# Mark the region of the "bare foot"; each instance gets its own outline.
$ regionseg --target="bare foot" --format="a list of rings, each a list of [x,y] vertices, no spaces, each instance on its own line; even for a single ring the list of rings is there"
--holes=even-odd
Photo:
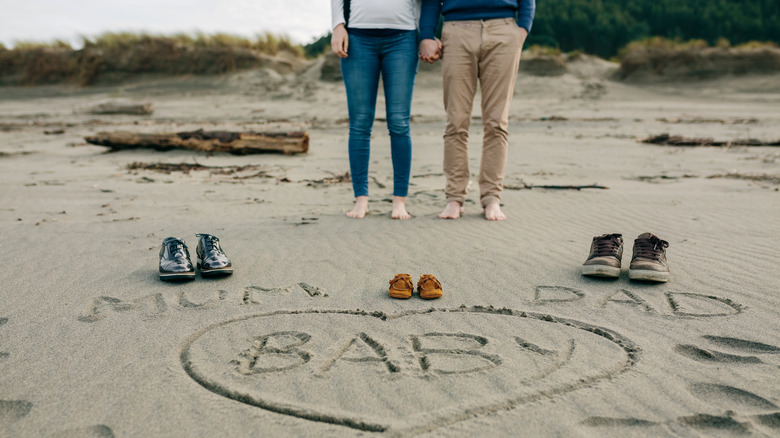
[[[464,213],[464,208],[456,201],[451,201],[446,204],[444,211],[438,215],[439,218],[446,219],[457,219]]]
[[[365,217],[366,213],[368,213],[368,196],[359,196],[355,198],[355,204],[352,210],[346,213],[348,217],[361,219]]]
[[[483,213],[486,219],[492,221],[499,221],[506,220],[507,216],[501,211],[499,202],[491,202],[484,207]]]
[[[391,215],[392,219],[404,220],[412,218],[411,216],[407,211],[405,205],[406,201],[406,197],[393,196],[393,204],[392,211]]]

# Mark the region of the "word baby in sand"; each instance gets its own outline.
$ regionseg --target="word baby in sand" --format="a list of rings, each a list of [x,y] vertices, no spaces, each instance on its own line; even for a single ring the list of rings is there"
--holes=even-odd
[[[487,370],[503,364],[501,356],[483,351],[484,347],[491,342],[487,337],[463,333],[428,333],[419,335],[409,335],[410,352],[415,359],[411,363],[413,368],[421,372],[431,372],[441,374],[464,374]],[[313,336],[308,333],[296,331],[281,331],[258,336],[252,340],[252,345],[230,363],[237,365],[236,371],[244,375],[280,372],[308,365],[314,356],[307,345]],[[384,344],[364,331],[335,341],[340,347],[330,356],[312,365],[319,374],[326,374],[341,362],[372,365],[378,364],[389,373],[401,372],[401,364],[389,358],[388,351],[391,346]],[[516,347],[525,348],[543,355],[557,355],[561,352],[543,349],[516,336],[512,343]],[[447,359],[443,366],[437,359],[442,357]],[[403,345],[393,345],[397,350],[404,349]]]

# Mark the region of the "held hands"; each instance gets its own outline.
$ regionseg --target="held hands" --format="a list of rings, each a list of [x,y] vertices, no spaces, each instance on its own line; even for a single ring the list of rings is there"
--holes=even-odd
[[[424,61],[428,63],[433,63],[438,60],[442,58],[443,54],[443,47],[441,41],[438,39],[423,39],[420,44],[420,58]]]
[[[343,23],[341,23],[335,27],[332,33],[331,42],[332,51],[340,58],[344,58],[348,57],[348,51],[349,39],[347,31]]]

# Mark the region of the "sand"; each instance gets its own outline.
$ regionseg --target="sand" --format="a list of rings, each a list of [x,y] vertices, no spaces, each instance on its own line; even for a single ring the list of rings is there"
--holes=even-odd
[[[4,255],[0,291],[0,436],[86,437],[167,436],[718,436],[780,434],[780,254],[779,149],[770,147],[688,148],[640,144],[638,139],[666,132],[689,137],[780,139],[780,76],[754,76],[675,84],[629,85],[608,80],[611,65],[585,58],[560,77],[520,76],[511,110],[510,151],[502,206],[510,219],[497,224],[482,219],[474,182],[463,218],[451,222],[435,218],[443,206],[441,81],[437,67],[421,69],[412,112],[414,148],[408,222],[389,219],[392,172],[381,96],[372,149],[370,215],[361,221],[344,217],[352,202],[351,185],[338,177],[348,171],[346,108],[343,84],[318,81],[318,70],[287,76],[267,69],[217,77],[147,78],[119,86],[0,88],[0,248]],[[85,136],[107,129],[164,132],[199,128],[233,130],[306,130],[312,135],[309,154],[239,156],[138,150],[110,153],[82,141]],[[170,284],[157,280],[160,241],[169,236],[183,237],[194,256],[197,232],[217,234],[236,269],[231,277]],[[670,281],[664,285],[630,282],[627,273],[634,237],[651,231],[669,242]],[[594,280],[579,275],[593,235],[622,232],[626,241],[623,273],[618,280]],[[437,301],[389,299],[387,283],[398,272],[437,275],[445,294]],[[92,103],[117,98],[154,103],[153,116],[94,116],[76,110]],[[197,163],[208,166],[256,166],[240,173],[129,171],[133,163]],[[475,106],[471,139],[472,173],[478,172],[482,120]],[[601,185],[607,189],[560,190],[539,188],[545,185]]]

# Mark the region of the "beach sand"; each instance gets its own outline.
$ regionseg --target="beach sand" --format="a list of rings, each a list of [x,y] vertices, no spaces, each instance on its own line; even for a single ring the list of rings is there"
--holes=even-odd
[[[482,219],[476,187],[482,128],[478,104],[471,128],[472,187],[461,220],[436,219],[443,206],[442,137],[445,120],[438,67],[421,67],[413,107],[413,158],[408,221],[391,221],[392,169],[381,94],[372,144],[370,213],[363,221],[344,217],[352,203],[352,186],[341,177],[348,171],[346,107],[343,83],[319,81],[317,68],[294,76],[261,70],[216,77],[150,78],[117,86],[0,88],[0,249],[4,255],[0,291],[0,436],[110,437],[149,436],[595,436],[777,436],[780,432],[780,150],[775,147],[670,147],[638,143],[644,137],[664,133],[689,137],[780,139],[780,76],[754,76],[675,84],[633,85],[608,80],[611,65],[585,58],[560,77],[519,76],[510,114],[510,150],[502,202],[509,219],[499,224]],[[243,156],[139,150],[110,153],[82,139],[99,131],[174,132],[201,128],[206,130],[309,131],[312,143],[308,154]],[[161,240],[169,236],[183,237],[195,259],[196,233],[216,234],[235,267],[233,276],[180,283],[159,282],[157,268]],[[670,282],[663,284],[629,282],[627,269],[635,236],[651,231],[669,242]],[[589,279],[579,273],[594,235],[622,232],[626,243],[622,276],[615,280]],[[386,288],[395,273],[434,274],[443,284],[444,296],[436,301],[390,299]],[[153,116],[95,116],[76,111],[99,100],[117,98],[154,103]],[[235,173],[128,171],[133,162],[257,167]],[[602,186],[606,189],[547,189],[543,186]]]

